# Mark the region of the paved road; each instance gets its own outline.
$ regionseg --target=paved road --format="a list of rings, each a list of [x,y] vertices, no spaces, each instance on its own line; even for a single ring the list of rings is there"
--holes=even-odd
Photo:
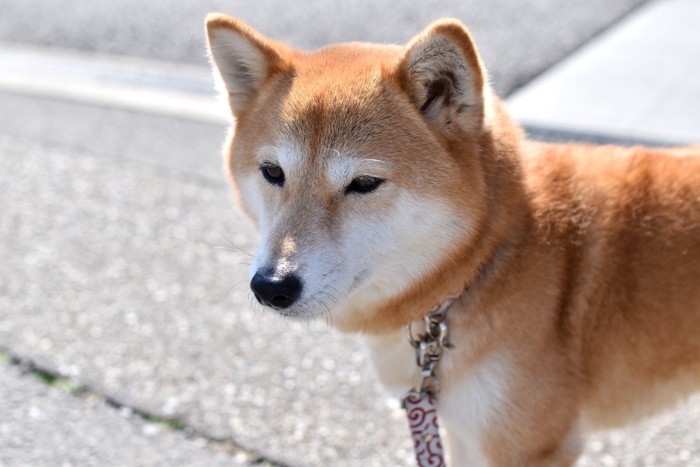
[[[645,0],[592,0],[563,3],[559,0],[493,0],[486,2],[479,0],[396,0],[389,2],[366,0],[349,0],[338,2],[319,0],[291,3],[285,0],[161,0],[145,2],[139,0],[97,1],[65,0],[58,2],[47,0],[0,0],[0,41],[19,42],[198,63],[205,63],[202,21],[209,11],[221,11],[238,16],[272,37],[305,49],[314,49],[332,42],[347,41],[405,42],[431,21],[444,16],[457,17],[470,27],[476,38],[495,87],[502,94],[507,94],[559,60],[582,43]]]

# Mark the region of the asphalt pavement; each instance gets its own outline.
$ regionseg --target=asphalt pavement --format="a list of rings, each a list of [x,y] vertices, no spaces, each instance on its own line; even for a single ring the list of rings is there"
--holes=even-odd
[[[227,124],[194,112],[174,112],[156,102],[136,108],[133,102],[95,98],[95,94],[62,94],[40,82],[33,92],[17,83],[4,87],[0,78],[0,247],[0,419],[0,465],[247,465],[251,464],[379,466],[413,464],[406,423],[396,401],[386,396],[373,374],[361,338],[334,332],[324,320],[292,325],[256,309],[247,288],[247,263],[258,239],[249,222],[235,208],[221,168],[220,150]],[[355,2],[336,4],[314,2],[285,16],[289,5],[274,2],[202,3],[188,2],[64,2],[0,1],[0,40],[77,50],[80,59],[98,64],[105,60],[127,70],[109,92],[126,88],[136,55],[148,58],[133,70],[141,88],[163,91],[163,60],[182,60],[189,82],[171,86],[172,98],[212,98],[211,88],[203,85],[201,18],[210,8],[237,14],[273,37],[307,48],[347,39],[403,41],[434,17],[452,13],[465,21],[475,32],[501,93],[520,88],[517,99],[532,100],[552,76],[540,73],[568,54],[568,60],[587,60],[588,39],[614,33],[636,17],[628,10],[642,2],[577,2],[564,9],[556,2],[461,2],[458,6],[435,2],[382,4]],[[678,409],[634,427],[592,437],[578,466],[700,466],[700,398],[696,397]],[[549,125],[554,138],[584,129]],[[686,70],[700,69],[700,63],[686,56]],[[628,143],[640,135],[614,134]],[[668,5],[681,0],[666,0],[651,5]],[[599,131],[590,138],[610,138]],[[668,145],[678,142],[666,132]],[[327,19],[306,24],[310,17]],[[165,67],[177,73],[178,63]]]
[[[51,465],[100,466],[111,465],[146,466],[198,465],[205,466],[242,466],[250,459],[245,452],[235,452],[222,446],[218,447],[201,437],[191,436],[156,421],[143,419],[128,409],[115,409],[93,394],[71,394],[70,387],[53,386],[36,381],[36,376],[23,374],[20,367],[0,365],[0,435],[1,441],[0,466],[26,465],[31,466]]]

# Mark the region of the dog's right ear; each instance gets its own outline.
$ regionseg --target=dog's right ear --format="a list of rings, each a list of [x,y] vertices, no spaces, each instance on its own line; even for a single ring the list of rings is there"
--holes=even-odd
[[[242,22],[230,16],[212,13],[206,17],[206,27],[209,52],[214,67],[218,72],[228,94],[228,99],[234,116],[239,117],[250,105],[265,82],[273,76],[289,68],[290,49],[267,38]]]

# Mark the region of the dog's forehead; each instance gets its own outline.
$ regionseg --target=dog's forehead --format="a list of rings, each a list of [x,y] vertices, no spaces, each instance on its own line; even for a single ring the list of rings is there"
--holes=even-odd
[[[386,114],[390,113],[380,102],[381,89],[367,87],[353,90],[348,87],[334,86],[330,85],[324,88],[317,87],[309,90],[301,96],[292,96],[280,116],[276,133],[278,152],[277,158],[284,167],[307,170],[313,167],[315,175],[323,172],[332,184],[343,184],[348,178],[360,173],[367,175],[378,170],[387,161],[381,161],[384,154],[377,149],[377,142],[387,134],[382,127],[386,124]]]
[[[287,139],[295,139],[315,152],[330,148],[348,147],[361,143],[371,136],[373,129],[380,125],[386,111],[382,101],[387,96],[381,96],[382,92],[377,84],[361,85],[353,83],[334,82],[319,86],[300,85],[298,89],[292,89],[280,116],[280,124],[279,133]]]
[[[295,66],[295,72],[285,84],[274,119],[273,130],[267,143],[279,148],[277,158],[286,170],[303,170],[306,178],[317,179],[323,175],[335,188],[347,185],[350,177],[368,175],[384,178],[390,173],[410,170],[410,161],[406,160],[406,147],[425,147],[430,138],[408,99],[386,73],[400,56],[400,48],[375,48],[371,46],[341,46],[327,49],[310,55]]]
[[[279,119],[282,133],[298,138],[303,136],[305,144],[315,149],[351,146],[372,136],[387,118],[391,101],[397,97],[395,90],[387,81],[384,75],[384,69],[395,60],[399,49],[392,47],[375,46],[367,44],[338,44],[303,56],[295,65],[291,84],[287,90]]]

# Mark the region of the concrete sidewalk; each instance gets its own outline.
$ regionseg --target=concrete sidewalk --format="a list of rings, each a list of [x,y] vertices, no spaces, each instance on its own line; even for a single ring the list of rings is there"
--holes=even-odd
[[[387,397],[375,379],[361,339],[331,331],[324,321],[296,326],[251,309],[245,270],[257,239],[248,221],[235,210],[217,158],[226,126],[194,113],[175,119],[171,113],[131,107],[99,108],[82,101],[6,93],[0,95],[0,243],[0,347],[69,383],[47,388],[39,373],[21,373],[22,365],[0,360],[0,465],[193,465],[246,464],[262,460],[293,465],[414,465],[406,423],[396,401]],[[620,98],[621,107],[586,85],[590,71],[612,68],[623,77],[625,60],[633,56],[615,41],[639,24],[648,29],[649,12],[664,18],[664,24],[700,24],[687,0],[654,1],[564,63],[520,91],[509,103],[524,122],[552,138],[571,136],[636,140],[645,136],[670,145],[692,139],[700,112],[682,114],[691,133],[608,131],[629,102]],[[598,435],[590,440],[580,466],[621,465],[700,466],[700,397],[677,410],[624,431]],[[579,93],[579,105],[606,110],[595,115],[596,128],[563,123],[572,104],[563,98],[568,92]],[[693,51],[700,41],[662,51],[687,70],[689,90],[700,64]],[[652,94],[676,92],[679,74],[672,80],[644,82],[655,91],[629,85],[629,99],[641,101]],[[685,34],[680,27],[665,29],[664,42],[673,43],[673,33]],[[621,55],[601,62],[596,54],[609,50]]]
[[[509,109],[520,122],[537,134],[556,134],[583,139],[607,137],[612,141],[629,140],[660,144],[700,144],[700,31],[700,2],[693,0],[660,0],[638,9],[614,27],[606,31],[520,90],[509,98]]]

